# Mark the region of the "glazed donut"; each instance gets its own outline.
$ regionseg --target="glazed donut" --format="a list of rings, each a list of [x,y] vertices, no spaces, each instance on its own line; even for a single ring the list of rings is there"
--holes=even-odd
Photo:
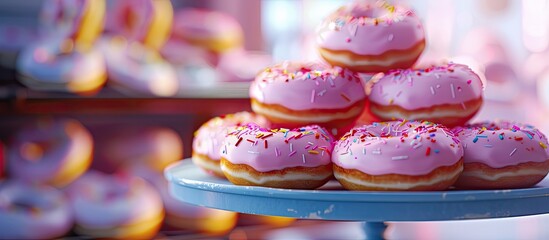
[[[0,239],[51,239],[61,237],[67,233],[71,228],[73,223],[72,212],[63,193],[51,187],[40,185],[33,185],[11,180],[0,183]]]
[[[105,56],[110,83],[119,90],[128,94],[137,93],[163,97],[175,95],[179,89],[177,75],[174,68],[160,56],[158,52],[148,47],[137,42],[129,43],[123,38],[116,37],[112,38],[105,38],[100,41],[100,48]]]
[[[221,170],[220,166],[221,152],[222,143],[228,133],[230,127],[244,125],[248,123],[255,123],[262,127],[269,127],[269,124],[266,119],[261,116],[246,112],[238,112],[236,113],[212,118],[201,126],[194,134],[192,146],[192,157],[193,163],[212,175],[224,178],[226,177]]]
[[[465,65],[450,63],[423,69],[411,70],[393,70],[385,74],[378,74],[371,79],[372,85],[369,95],[371,113],[382,120],[402,119],[417,120],[427,120],[451,127],[463,124],[473,117],[481,107],[483,100],[483,85],[478,75]]]
[[[106,4],[104,0],[48,0],[43,2],[40,19],[42,24],[41,29],[42,35],[46,37],[54,36],[58,37],[71,39],[78,44],[82,44],[91,45],[100,34],[102,32],[105,18]]]
[[[262,128],[255,124],[251,123],[246,125],[233,128],[226,137],[221,150],[221,169],[229,181],[237,185],[259,186],[296,189],[315,189],[325,184],[332,176],[332,165],[330,159],[332,144],[332,139],[325,130],[317,126],[308,126],[291,130],[287,129],[268,129]]]
[[[461,141],[464,148],[464,170],[455,184],[456,188],[469,189],[492,189],[515,188],[524,188],[533,186],[542,180],[549,171],[549,160],[548,141],[545,135],[533,126],[510,122],[486,122],[457,127],[452,130]]]
[[[127,38],[131,41],[137,41],[153,49],[157,50],[161,48],[170,35],[172,26],[173,16],[173,9],[170,0],[117,0],[108,19],[111,29],[115,34],[119,34]]]
[[[155,189],[146,181],[138,177],[116,175],[110,176],[94,171],[89,171],[66,189],[74,214],[76,224],[74,230],[77,234],[98,238],[135,239],[150,239],[155,236],[160,227],[164,217],[164,213],[161,198]]]
[[[459,175],[463,170],[463,149],[457,137],[443,126],[428,122],[406,121],[394,121],[375,123],[352,129],[347,133],[336,143],[332,157],[335,178],[348,190],[401,191],[422,191],[443,190],[448,188],[457,180]]]
[[[175,16],[175,20],[172,32],[175,39],[179,39],[192,45],[200,47],[216,53],[222,53],[237,48],[242,47],[244,38],[242,28],[238,21],[231,16],[220,12],[210,10],[186,8],[177,12]]]
[[[178,229],[204,233],[210,235],[221,235],[225,234],[231,230],[236,226],[238,215],[236,212],[232,212],[210,208],[202,207],[186,203],[173,197],[169,191],[169,183],[161,173],[152,170],[142,165],[132,165],[127,168],[129,172],[146,180],[156,187],[162,198],[164,204],[164,208],[166,213],[164,221],[167,230],[173,230]]]
[[[139,126],[111,132],[106,139],[98,143],[95,159],[108,165],[113,165],[115,169],[130,165],[141,165],[146,166],[152,170],[162,173],[165,167],[174,162],[183,159],[183,143],[181,138],[177,132],[169,128],[163,127],[147,127]],[[115,127],[120,129],[120,126]]]
[[[264,116],[273,123],[273,127],[281,127],[292,128],[310,124],[318,124],[330,130],[336,136],[338,130],[342,133],[349,129],[363,110],[366,99],[363,83],[357,74],[348,70],[337,67],[333,68],[319,63],[300,63],[285,62],[267,68],[259,73],[250,87],[251,106],[254,112]]]
[[[10,176],[26,182],[41,183],[48,183],[58,187],[64,186],[71,182],[87,170],[92,160],[93,148],[93,140],[91,135],[88,131],[82,124],[75,120],[69,119],[44,119],[38,121],[34,124],[16,133],[9,147],[7,155],[8,163],[8,171]]]
[[[67,91],[75,93],[88,94],[97,92],[105,83],[107,78],[105,62],[101,53],[93,48],[84,49],[70,40],[65,40],[61,41],[54,39],[44,39],[29,46],[23,49],[17,60],[17,66],[19,80],[29,88],[38,90],[55,91]]]
[[[359,72],[383,72],[397,68],[409,68],[415,63],[425,48],[425,39],[423,27],[418,17],[410,10],[404,7],[380,2],[373,4],[369,1],[355,1],[351,4],[340,8],[325,19],[317,29],[317,41],[320,54],[326,61],[335,66],[340,66]]]

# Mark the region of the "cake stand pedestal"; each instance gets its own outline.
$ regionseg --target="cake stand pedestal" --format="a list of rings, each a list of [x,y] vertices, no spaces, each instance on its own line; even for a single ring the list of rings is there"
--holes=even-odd
[[[549,213],[549,178],[545,179],[535,187],[523,189],[503,190],[447,191],[425,192],[405,192],[349,191],[345,190],[334,180],[317,190],[302,190],[280,189],[262,187],[240,186],[234,185],[226,180],[210,176],[194,165],[191,160],[187,159],[169,166],[165,171],[165,176],[170,183],[170,191],[175,198],[188,203],[213,208],[245,213],[289,217],[303,219],[313,219],[359,221],[364,222],[363,226],[367,239],[382,239],[386,226],[385,221],[435,221],[498,218],[533,215]]]

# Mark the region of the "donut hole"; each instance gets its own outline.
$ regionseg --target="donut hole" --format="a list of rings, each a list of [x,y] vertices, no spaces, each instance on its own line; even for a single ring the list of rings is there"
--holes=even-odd
[[[26,196],[15,196],[12,200],[10,204],[12,209],[15,211],[25,212],[29,212],[33,214],[37,214],[40,213],[41,209],[45,209],[49,207],[48,204],[43,203],[36,201],[36,200]]]
[[[20,150],[20,154],[22,158],[30,162],[37,162],[44,157],[45,150],[47,148],[46,143],[32,142],[26,142],[21,145]]]

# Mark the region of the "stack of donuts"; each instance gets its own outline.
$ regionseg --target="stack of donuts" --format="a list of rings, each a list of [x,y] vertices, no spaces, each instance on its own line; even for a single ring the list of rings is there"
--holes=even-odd
[[[149,239],[159,236],[161,229],[168,231],[184,231],[214,235],[225,234],[237,224],[237,213],[194,206],[178,201],[169,194],[167,181],[163,177],[162,172],[165,166],[183,158],[182,141],[178,133],[166,127],[124,128],[116,127],[117,131],[111,131],[112,126],[92,126],[90,130],[77,120],[64,118],[36,118],[15,133],[12,138],[6,141],[5,164],[3,151],[4,145],[0,145],[0,239],[42,239],[76,235],[97,238],[134,239]]]
[[[317,42],[320,55],[325,62],[284,62],[267,67],[257,75],[250,87],[251,108],[255,113],[238,113],[212,119],[197,130],[193,144],[193,161],[209,173],[226,178],[234,184],[241,185],[297,189],[316,189],[335,176],[344,188],[351,190],[396,191],[429,191],[453,188],[466,189],[495,189],[532,187],[549,173],[549,152],[547,137],[534,127],[526,124],[503,121],[466,124],[482,107],[484,86],[478,75],[466,65],[449,62],[425,67],[414,66],[426,45],[424,31],[420,20],[411,9],[381,1],[356,1],[336,10],[321,23],[317,32]],[[358,119],[361,115],[371,117]]]
[[[103,56],[93,45],[102,30],[106,4],[104,0],[87,0],[81,1],[59,0],[49,0],[44,2],[41,14],[41,32],[39,40],[24,48],[18,57],[16,67],[18,71],[20,81],[30,88],[38,90],[70,92],[80,94],[89,94],[97,92],[106,82],[106,69]]]

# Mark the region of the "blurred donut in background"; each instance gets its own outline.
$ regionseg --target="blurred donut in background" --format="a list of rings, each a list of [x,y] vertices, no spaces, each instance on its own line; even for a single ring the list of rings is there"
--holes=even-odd
[[[121,92],[131,95],[136,93],[162,97],[172,96],[176,94],[179,88],[176,72],[172,65],[163,59],[159,52],[170,35],[173,18],[173,9],[170,0],[117,0],[108,15],[108,35],[100,40],[99,47],[105,56],[110,83]]]
[[[162,97],[172,96],[176,94],[179,88],[176,73],[173,67],[160,56],[159,52],[155,50],[137,42],[129,42],[125,39],[121,37],[100,39],[99,47],[104,55],[106,61],[109,78],[109,85],[129,95],[135,95],[137,92],[140,96],[143,94]]]
[[[23,49],[17,60],[16,66],[19,80],[29,88],[42,91],[54,91],[69,92],[81,94],[94,94],[106,83],[106,69],[103,57],[92,45],[103,29],[105,10],[105,0],[81,0],[77,1],[59,0],[49,0],[43,2],[41,14],[41,25],[39,29],[41,33],[41,38]]]
[[[157,233],[161,225],[164,218],[164,214],[161,198],[156,191],[153,186],[146,181],[138,177],[121,175],[108,175],[94,171],[89,171],[68,187],[66,192],[70,200],[70,205],[73,209],[76,224],[74,230],[77,234],[97,238],[132,239],[149,239],[154,237]]]
[[[172,37],[183,41],[195,46],[203,48],[216,53],[222,53],[237,48],[242,47],[244,39],[242,27],[235,18],[227,14],[213,10],[186,8],[176,12],[174,24],[172,31]]]
[[[68,184],[78,177],[87,170],[92,160],[93,148],[93,140],[88,130],[79,122],[73,119],[65,119],[45,118],[37,120],[25,128],[15,133],[9,147],[7,154],[9,176],[25,182],[40,183],[47,183],[58,187],[62,187]]]
[[[114,131],[105,138],[97,142],[96,160],[101,163],[105,163],[111,171],[124,167],[135,165],[143,165],[155,172],[162,173],[165,167],[174,162],[183,159],[183,143],[178,133],[169,128],[152,126],[148,127],[128,128]]]
[[[106,4],[104,0],[47,0],[43,1],[40,19],[41,26],[40,27],[41,35],[46,37],[53,36],[65,39],[72,39],[75,43],[91,45],[103,30],[106,8]]]
[[[222,77],[220,80],[230,82],[241,82],[252,81],[259,72],[263,70],[265,66],[269,66],[274,63],[271,55],[260,52],[250,52],[242,49],[236,49],[226,53],[221,56],[217,65],[216,70],[220,72]]]
[[[56,189],[45,185],[34,185],[15,180],[0,182],[0,239],[46,239],[62,237],[71,229],[73,223],[72,212],[63,193]]]
[[[201,207],[186,203],[171,196],[169,190],[169,184],[162,174],[142,165],[136,164],[128,167],[127,172],[143,178],[150,182],[158,191],[162,197],[166,213],[165,222],[165,226],[167,230],[179,229],[184,230],[189,230],[209,235],[222,235],[227,233],[234,228],[237,222],[238,214],[234,212]]]
[[[119,34],[129,39],[129,41],[137,41],[153,49],[160,49],[168,38],[171,32],[173,17],[173,9],[170,0],[117,0],[107,16],[108,30],[115,34]]]
[[[464,38],[457,55],[455,59],[469,59],[477,62],[472,65],[478,65],[481,70],[478,75],[483,75],[486,80],[485,98],[489,100],[504,101],[512,101],[520,93],[519,79],[512,60],[509,55],[507,48],[499,35],[490,29],[478,28],[470,31]],[[458,61],[458,63],[466,63]]]
[[[44,91],[52,91],[71,92],[85,95],[94,94],[105,84],[107,78],[105,62],[100,52],[94,48],[84,48],[69,39],[62,40],[54,39],[43,39],[23,49],[17,60],[18,78],[23,84],[32,89]]]

